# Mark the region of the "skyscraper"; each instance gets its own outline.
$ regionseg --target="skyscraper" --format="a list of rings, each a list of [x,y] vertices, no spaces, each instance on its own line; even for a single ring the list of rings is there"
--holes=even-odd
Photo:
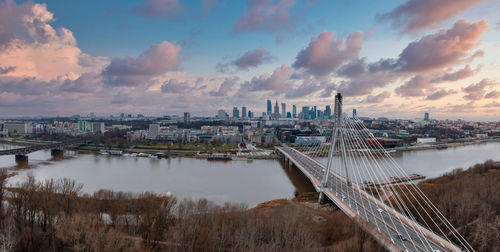
[[[277,100],[276,101],[274,109],[274,119],[279,119],[280,115],[279,108]]]
[[[239,118],[239,111],[237,107],[233,107],[233,118]]]
[[[291,118],[292,116],[290,112],[287,112],[286,118]]]
[[[282,107],[281,116],[282,118],[286,118],[286,103],[281,103]]]
[[[271,100],[268,99],[267,102],[267,115],[271,116],[272,114],[272,105]]]
[[[242,118],[247,118],[247,108],[244,106],[242,106]]]
[[[352,114],[353,119],[354,118],[357,117],[357,111],[354,107]]]
[[[184,122],[185,124],[190,123],[190,113],[188,112],[184,112]]]
[[[424,116],[424,120],[427,121],[429,121],[429,113],[427,112],[425,112]]]
[[[308,106],[303,106],[302,109],[302,119],[306,120],[309,119],[309,113],[310,115],[309,108]]]
[[[326,105],[324,115],[325,118],[330,118],[331,116],[331,109],[330,105]]]
[[[293,118],[296,118],[297,117],[296,110],[296,105],[293,105],[292,108],[293,109],[292,114]]]

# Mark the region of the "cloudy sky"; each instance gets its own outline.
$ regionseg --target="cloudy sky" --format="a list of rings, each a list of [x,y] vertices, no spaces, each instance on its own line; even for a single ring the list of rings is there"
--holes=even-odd
[[[196,115],[214,115],[218,109],[231,110],[233,106],[246,106],[258,116],[265,110],[265,99],[278,100],[292,106],[317,105],[322,107],[331,103],[336,92],[344,94],[346,109],[357,108],[359,116],[382,116],[413,119],[422,117],[425,111],[438,119],[500,120],[500,1],[484,0],[337,0],[256,0],[238,1],[226,0],[62,1],[26,1],[0,0],[0,117],[48,115],[96,114],[139,113],[150,115],[179,114],[186,111]]]

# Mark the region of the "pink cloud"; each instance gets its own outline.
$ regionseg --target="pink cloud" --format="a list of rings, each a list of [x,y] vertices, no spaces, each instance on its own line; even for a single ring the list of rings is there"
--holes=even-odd
[[[407,0],[406,2],[387,13],[378,16],[377,19],[381,21],[390,21],[394,27],[402,32],[406,32],[415,33],[422,30],[433,27],[444,22],[445,21],[452,18],[466,10],[484,1],[485,0]]]
[[[247,92],[264,91],[270,91],[281,92],[286,90],[292,86],[292,84],[289,79],[292,73],[291,69],[288,65],[284,64],[283,65],[275,69],[271,75],[267,74],[260,75],[259,77],[254,77],[249,81],[243,83],[241,88],[239,92],[244,92],[243,93]]]
[[[403,71],[419,72],[433,70],[462,62],[468,59],[470,50],[471,50],[479,45],[478,39],[488,28],[488,22],[484,20],[469,24],[466,20],[462,19],[455,23],[451,29],[445,30],[441,30],[434,34],[425,36],[419,40],[411,43],[403,50],[398,59],[397,67]]]
[[[456,91],[452,90],[447,90],[441,89],[431,94],[426,97],[426,100],[438,100],[446,96],[457,93]]]
[[[308,46],[299,52],[293,65],[294,68],[299,69],[303,69],[317,77],[323,77],[333,72],[341,65],[356,57],[361,49],[362,37],[362,33],[358,31],[350,34],[347,39],[341,38],[334,40],[334,32],[323,31],[317,38],[312,38]]]
[[[494,90],[490,92],[485,95],[485,98],[488,99],[493,99],[500,98],[500,91],[498,91]]]
[[[442,75],[431,80],[431,82],[436,83],[442,82],[455,81],[467,78],[475,74],[475,73],[479,72],[483,65],[479,65],[476,69],[472,69],[468,64],[465,67],[454,72],[443,73]]]
[[[226,78],[221,84],[217,90],[213,90],[208,93],[212,96],[227,96],[234,88],[239,80],[239,78],[237,77],[233,77],[231,78]]]
[[[383,92],[377,95],[368,95],[365,100],[366,103],[380,103],[382,102],[391,96],[390,92],[386,91]]]
[[[272,57],[266,49],[262,46],[261,46],[257,48],[258,49],[248,51],[240,57],[234,61],[234,65],[240,70],[246,70],[252,67],[255,67],[260,65],[273,59],[272,58]]]
[[[236,23],[233,29],[233,33],[238,33],[258,30],[261,29],[269,31],[273,31],[285,25],[290,19],[289,11],[295,4],[295,0],[278,0],[275,5],[273,0],[247,0],[248,7]]]
[[[177,0],[146,0],[134,9],[134,10],[139,16],[151,18],[179,18],[183,11],[186,7]]]
[[[146,51],[142,53],[139,57],[135,59],[130,57],[120,58],[113,58],[110,63],[103,72],[103,76],[105,76],[107,84],[118,86],[126,86],[141,85],[150,80],[152,77],[157,76],[176,69],[180,62],[180,56],[181,46],[164,41],[162,43],[153,45]]]
[[[176,94],[184,92],[190,89],[189,83],[187,81],[181,82],[176,79],[171,79],[169,80],[164,82],[164,83],[161,87],[162,94],[163,93],[174,93]]]
[[[498,84],[488,79],[482,79],[481,81],[477,83],[473,83],[462,89],[462,91],[467,94],[462,98],[469,100],[479,100],[484,98],[485,94],[487,91],[486,89],[494,86]]]
[[[429,81],[428,77],[421,75],[416,75],[404,84],[397,88],[395,90],[396,93],[404,97],[411,97],[422,96],[427,95],[425,91],[430,90],[432,89],[432,85]]]

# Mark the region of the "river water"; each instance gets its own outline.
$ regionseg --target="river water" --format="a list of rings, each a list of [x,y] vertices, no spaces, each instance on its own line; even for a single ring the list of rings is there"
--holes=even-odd
[[[108,189],[141,193],[147,191],[158,193],[164,193],[171,192],[179,198],[190,198],[195,199],[206,198],[219,204],[226,202],[243,203],[252,206],[265,201],[280,198],[292,198],[296,190],[300,192],[314,190],[296,169],[285,168],[283,162],[275,160],[232,161],[224,162],[190,158],[178,158],[164,159],[122,156],[105,156],[94,154],[80,154],[68,151],[64,153],[64,157],[51,158],[50,151],[39,151],[29,154],[29,164],[25,166],[17,165],[14,160],[14,156],[0,156],[0,168],[9,168],[15,170],[19,174],[9,179],[9,184],[13,185],[25,179],[28,174],[32,174],[36,179],[43,180],[53,178],[71,178],[84,185],[83,190],[88,193],[92,193],[100,189]],[[443,150],[426,150],[405,152],[394,156],[395,161],[408,173],[417,173],[429,177],[435,177],[459,167],[466,168],[474,164],[483,162],[489,159],[500,160],[500,142],[484,143],[450,148]],[[9,148],[0,144],[0,149]]]

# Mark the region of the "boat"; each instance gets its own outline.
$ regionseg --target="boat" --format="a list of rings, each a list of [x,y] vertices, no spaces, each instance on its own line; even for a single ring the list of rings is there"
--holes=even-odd
[[[253,159],[249,157],[232,157],[231,160],[236,161],[252,161]]]
[[[122,155],[123,153],[123,151],[119,150],[109,150],[109,154],[114,155]]]
[[[435,148],[437,149],[446,149],[449,147],[445,145],[440,145]]]
[[[101,155],[110,155],[108,154],[110,153],[105,150],[100,150],[99,153]]]
[[[225,161],[233,159],[228,155],[226,154],[212,154],[207,157],[207,160],[216,161]]]
[[[139,153],[135,156],[138,157],[149,157],[149,154],[145,153]]]

